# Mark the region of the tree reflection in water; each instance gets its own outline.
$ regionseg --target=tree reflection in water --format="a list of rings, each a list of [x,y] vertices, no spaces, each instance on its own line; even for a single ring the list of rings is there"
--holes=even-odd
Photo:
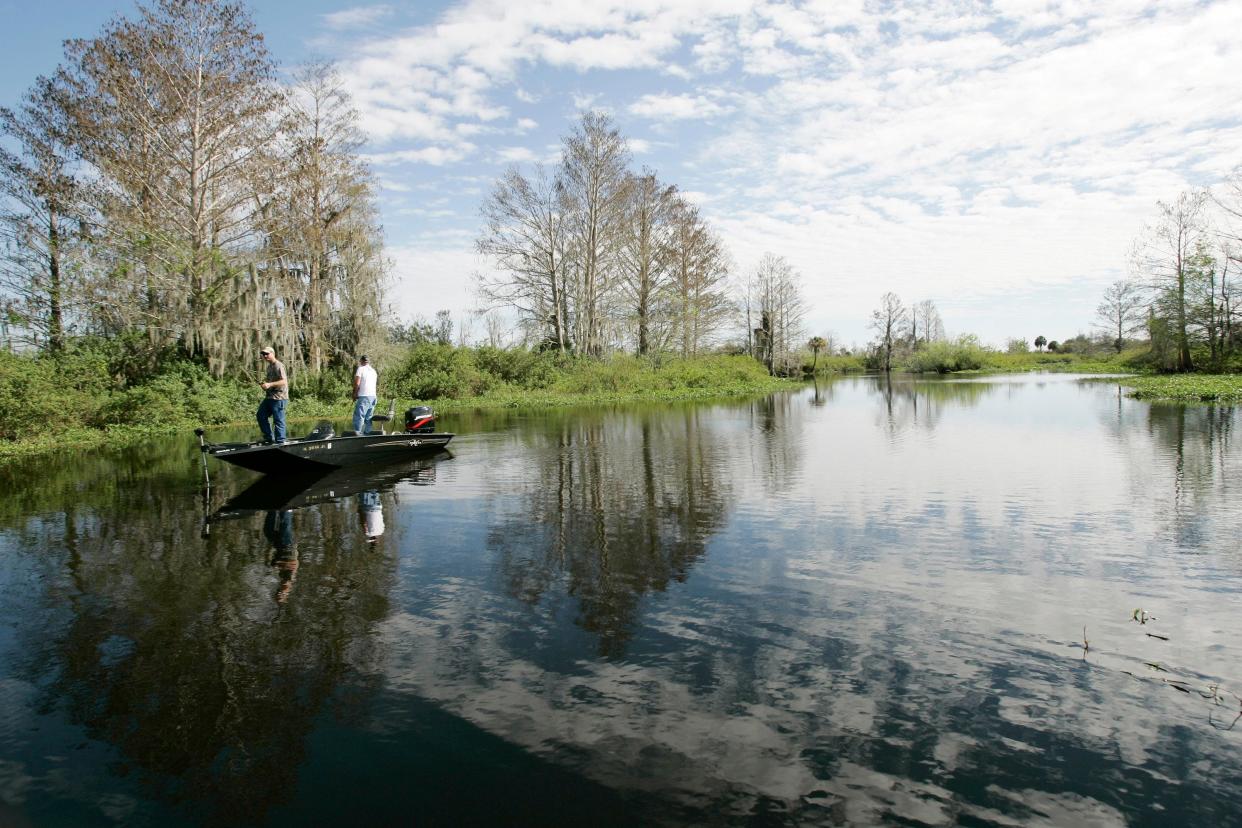
[[[1171,536],[1181,549],[1199,549],[1214,536],[1210,526],[1213,516],[1207,506],[1228,480],[1233,430],[1238,416],[1236,409],[1211,405],[1193,406],[1170,404],[1151,404],[1147,411],[1147,429],[1158,450],[1163,449],[1164,459],[1172,468],[1171,508],[1166,511]]]
[[[257,512],[199,540],[201,514],[168,506],[181,498],[152,479],[133,481],[113,513],[67,510],[64,535],[44,544],[39,553],[61,560],[64,567],[48,589],[47,601],[65,607],[62,623],[31,630],[29,680],[41,688],[44,710],[60,708],[91,737],[115,746],[114,775],[135,775],[147,796],[189,809],[196,822],[225,825],[253,822],[292,794],[315,720],[327,710],[346,717],[377,680],[381,655],[373,638],[377,623],[387,615],[396,556],[381,543],[367,544],[351,503],[324,503],[314,509]],[[355,691],[349,699],[333,695],[343,682]]]
[[[899,437],[904,431],[915,429],[933,432],[947,410],[958,407],[974,407],[989,395],[999,392],[1002,385],[985,382],[941,380],[908,376],[876,376],[873,391],[881,397],[884,406],[876,421],[883,424],[891,439]]]
[[[489,546],[495,551],[510,594],[531,605],[538,605],[552,591],[562,589],[578,603],[575,624],[598,636],[601,656],[623,656],[643,594],[664,590],[671,581],[681,581],[703,553],[708,540],[724,521],[732,496],[722,441],[703,426],[703,411],[688,408],[679,414],[592,415],[557,419],[537,436],[538,450],[531,452],[533,464],[514,506],[495,521],[488,534]]]

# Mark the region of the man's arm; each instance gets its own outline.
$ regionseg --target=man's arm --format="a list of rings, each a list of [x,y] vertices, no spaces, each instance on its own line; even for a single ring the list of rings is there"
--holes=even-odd
[[[357,399],[361,381],[360,370],[356,370],[353,380],[353,398]]]

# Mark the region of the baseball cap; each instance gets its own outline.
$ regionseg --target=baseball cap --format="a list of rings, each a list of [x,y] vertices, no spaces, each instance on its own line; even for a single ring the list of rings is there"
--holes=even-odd
[[[262,355],[273,353],[273,349],[269,346],[265,346],[260,349],[259,353]]]

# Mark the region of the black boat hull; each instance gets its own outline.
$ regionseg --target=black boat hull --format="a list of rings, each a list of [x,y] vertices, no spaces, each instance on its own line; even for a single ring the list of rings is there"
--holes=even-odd
[[[222,461],[265,474],[287,474],[354,465],[390,463],[435,453],[444,449],[453,437],[452,433],[398,433],[376,434],[287,441],[282,444],[208,444],[204,447],[208,454]]]
[[[206,519],[211,523],[250,516],[272,510],[285,511],[336,501],[367,491],[388,491],[398,483],[425,486],[435,483],[437,465],[453,456],[447,449],[413,458],[404,458],[396,463],[342,467],[317,466],[301,474],[260,478],[231,498]]]

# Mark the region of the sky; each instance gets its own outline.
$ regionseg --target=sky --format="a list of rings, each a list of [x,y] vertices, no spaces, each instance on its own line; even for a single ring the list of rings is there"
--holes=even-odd
[[[883,292],[936,303],[951,336],[970,332],[997,346],[1012,337],[1058,339],[1089,331],[1105,286],[1128,275],[1128,249],[1157,217],[1157,205],[1191,188],[1215,185],[1242,162],[1242,3],[1157,0],[940,2],[708,0],[549,1],[465,0],[458,2],[362,4],[324,0],[259,0],[250,6],[275,58],[287,71],[309,57],[337,60],[362,116],[394,273],[391,300],[400,319],[450,308],[458,319],[476,305],[473,275],[491,267],[474,253],[481,203],[508,164],[555,163],[561,140],[585,108],[606,110],[629,141],[635,168],[648,167],[694,202],[720,234],[740,275],[768,251],[784,256],[799,270],[808,305],[807,334],[833,333],[843,345],[869,341],[868,321]],[[36,76],[57,66],[64,38],[94,36],[110,15],[132,11],[132,2],[0,2],[0,104],[12,105]]]

